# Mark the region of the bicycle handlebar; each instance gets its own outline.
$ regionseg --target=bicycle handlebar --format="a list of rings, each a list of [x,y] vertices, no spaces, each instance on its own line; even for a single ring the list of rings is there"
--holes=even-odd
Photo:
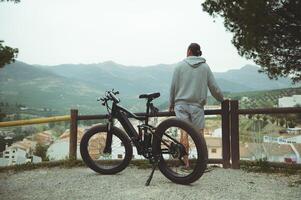
[[[107,102],[107,101],[112,100],[110,101],[114,101],[114,103],[118,103],[120,102],[119,97],[118,99],[115,95],[119,94],[119,91],[114,91],[114,89],[110,90],[112,91],[106,91],[105,93],[105,97],[101,98],[97,98],[97,101],[102,101],[102,105],[105,106]]]
[[[115,95],[120,93],[118,91],[114,92],[112,89],[112,91],[108,91],[108,95],[110,98],[111,101],[112,99],[115,103],[119,103],[120,101]]]

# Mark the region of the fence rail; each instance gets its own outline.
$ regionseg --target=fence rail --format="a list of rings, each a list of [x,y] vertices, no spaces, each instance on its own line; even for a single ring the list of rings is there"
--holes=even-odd
[[[239,138],[239,115],[254,114],[282,114],[301,113],[301,107],[291,108],[271,108],[249,109],[239,109],[239,105],[237,100],[225,100],[221,105],[221,109],[213,110],[205,110],[205,115],[221,115],[222,135],[222,159],[209,159],[209,163],[216,164],[222,164],[224,168],[228,168],[239,169],[240,165]],[[78,115],[78,110],[72,108],[70,115],[36,119],[2,122],[0,122],[0,127],[4,127],[19,126],[36,124],[45,123],[65,121],[70,121],[70,130],[69,153],[69,159],[77,159],[77,139],[78,121],[84,120],[106,119],[108,115]],[[175,112],[160,112],[155,115],[150,117],[168,117],[175,116]],[[134,113],[138,116],[145,116],[145,113]]]
[[[57,122],[66,121],[70,121],[70,115],[66,115],[64,116],[60,116],[44,118],[31,119],[27,120],[9,121],[4,122],[0,122],[0,127],[6,127],[21,126],[28,125],[39,124],[46,123]]]

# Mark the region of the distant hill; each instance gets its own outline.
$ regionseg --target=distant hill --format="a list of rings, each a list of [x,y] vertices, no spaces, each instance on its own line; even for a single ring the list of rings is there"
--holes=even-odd
[[[240,69],[230,70],[226,72],[222,73],[215,73],[215,76],[217,80],[222,79],[224,79],[228,81],[231,81],[242,86],[246,88],[247,89],[241,90],[237,90],[234,92],[253,91],[268,90],[275,89],[288,88],[292,86],[290,80],[286,78],[280,78],[277,80],[270,80],[266,75],[262,73],[258,73],[259,67],[251,65],[246,65]],[[229,92],[233,92],[233,90],[229,90]]]
[[[67,112],[72,107],[83,107],[84,110],[90,110],[89,108],[92,102],[101,91],[90,87],[90,85],[60,76],[46,69],[29,65],[21,62],[17,62],[0,70],[0,102],[18,103],[36,108],[51,108],[63,113]]]
[[[121,65],[111,61],[103,63],[84,65],[61,65],[49,67],[47,69],[56,74],[69,78],[76,79],[98,85],[110,87],[112,85],[116,86],[116,88],[124,89],[126,93],[138,93],[163,89],[164,91],[169,89],[170,82],[174,67],[174,65],[159,65],[144,67],[132,67]],[[271,80],[264,74],[258,73],[259,67],[251,65],[246,65],[240,69],[232,70],[225,72],[214,73],[218,83],[223,91],[228,92],[236,92],[253,91],[274,89],[287,88],[292,87],[291,81],[286,78],[280,78],[277,80]]]
[[[103,95],[105,90],[114,88],[120,91],[120,96],[122,100],[122,104],[134,111],[140,111],[144,110],[144,101],[137,98],[139,94],[150,92],[161,92],[161,97],[155,102],[158,104],[164,104],[168,99],[169,89],[174,66],[161,64],[147,67],[129,66],[120,65],[111,61],[97,64],[68,64],[53,66],[31,65],[19,61],[0,69],[0,101],[25,104],[31,107],[43,108],[45,107],[54,109],[62,113],[68,112],[71,107],[79,108],[80,112],[85,113],[91,113],[104,112],[96,101],[96,97]],[[248,65],[237,70],[231,70],[221,73],[214,73],[218,83],[224,92],[240,92],[275,89],[286,88],[292,87],[289,79],[283,78],[276,81],[271,81],[263,74],[258,73],[258,67]]]

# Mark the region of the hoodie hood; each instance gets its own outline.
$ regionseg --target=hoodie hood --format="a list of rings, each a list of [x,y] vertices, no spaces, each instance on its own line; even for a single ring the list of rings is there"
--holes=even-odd
[[[203,57],[197,56],[190,56],[184,59],[185,64],[186,63],[190,66],[194,68],[196,68],[200,66],[201,64],[206,62],[206,61]]]

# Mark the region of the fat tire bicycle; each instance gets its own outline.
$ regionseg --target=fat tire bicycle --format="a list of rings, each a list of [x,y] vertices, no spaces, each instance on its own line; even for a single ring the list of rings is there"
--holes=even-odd
[[[187,185],[199,179],[203,174],[207,166],[208,158],[207,146],[204,137],[198,133],[191,123],[175,118],[168,118],[161,122],[157,127],[150,125],[150,117],[155,117],[159,110],[153,105],[152,101],[160,96],[160,93],[143,94],[138,97],[146,100],[146,112],[145,116],[138,116],[119,105],[120,101],[116,96],[120,92],[112,90],[106,92],[104,97],[98,99],[107,109],[108,113],[107,117],[108,123],[104,125],[100,124],[92,127],[85,131],[80,143],[80,150],[81,156],[85,164],[94,171],[103,174],[115,174],[125,169],[129,164],[133,156],[133,146],[136,147],[137,154],[149,160],[152,165],[152,171],[145,185],[149,185],[157,166],[163,175],[174,183]],[[143,123],[136,126],[138,132],[128,118],[133,118]],[[123,129],[117,128],[114,124],[116,118]],[[181,142],[181,137],[186,137],[186,145]],[[186,168],[189,161],[189,169]],[[109,102],[112,102],[110,106]]]

